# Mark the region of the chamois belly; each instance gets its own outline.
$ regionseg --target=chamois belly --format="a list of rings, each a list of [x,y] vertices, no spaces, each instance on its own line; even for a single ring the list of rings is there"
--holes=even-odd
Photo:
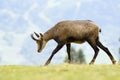
[[[85,42],[85,40],[83,39],[78,38],[80,39],[78,39],[73,37],[69,37],[68,39],[67,37],[67,42],[70,43],[74,43],[81,44]]]
[[[81,44],[85,42],[86,41],[73,41],[75,42],[71,42],[74,43]]]

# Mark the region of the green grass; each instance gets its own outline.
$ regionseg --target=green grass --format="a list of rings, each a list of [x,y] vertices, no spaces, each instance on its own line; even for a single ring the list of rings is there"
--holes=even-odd
[[[120,80],[120,65],[84,65],[68,64],[64,64],[62,65],[57,65],[41,66],[0,66],[0,80]]]

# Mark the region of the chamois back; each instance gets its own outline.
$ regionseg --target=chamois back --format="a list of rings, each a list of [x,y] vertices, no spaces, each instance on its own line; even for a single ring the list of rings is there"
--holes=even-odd
[[[92,37],[91,38],[93,37],[94,38],[98,37],[99,31],[99,27],[93,22],[89,20],[78,20],[74,21],[63,21],[58,23],[44,34],[48,34],[47,38],[49,36],[50,39],[56,39],[54,40],[58,41],[56,40],[63,41],[71,39],[80,40],[87,41],[85,39]]]

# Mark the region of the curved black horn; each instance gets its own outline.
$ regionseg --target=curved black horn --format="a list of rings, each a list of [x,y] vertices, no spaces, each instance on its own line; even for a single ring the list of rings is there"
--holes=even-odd
[[[39,35],[35,32],[34,32],[37,37],[39,37]]]
[[[33,37],[33,34],[31,34],[31,38],[36,41],[38,40]]]

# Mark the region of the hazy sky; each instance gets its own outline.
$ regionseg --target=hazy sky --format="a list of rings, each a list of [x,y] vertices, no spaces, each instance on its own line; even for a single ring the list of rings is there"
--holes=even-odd
[[[55,48],[56,44],[54,41],[49,42],[45,48],[45,49],[41,54],[37,54],[36,49],[36,45],[30,37],[30,34],[34,32],[34,31],[43,33],[49,29],[53,26],[58,22],[64,20],[84,20],[88,19],[93,21],[97,24],[99,25],[102,30],[102,32],[100,35],[100,39],[103,44],[108,47],[116,59],[118,60],[118,49],[120,46],[120,44],[118,40],[120,36],[120,0],[0,0],[0,63],[1,65],[6,64],[43,64],[47,59],[50,55],[53,49]],[[94,53],[91,47],[86,43],[82,45],[73,45],[76,49],[77,50],[80,48],[82,48],[85,54],[87,62],[90,62],[94,54]],[[57,53],[51,63],[58,63],[58,64],[63,62],[64,56],[67,54],[60,54],[63,53],[67,53],[64,51],[66,51],[65,47]],[[107,55],[101,50],[96,61],[96,63],[111,63]]]

